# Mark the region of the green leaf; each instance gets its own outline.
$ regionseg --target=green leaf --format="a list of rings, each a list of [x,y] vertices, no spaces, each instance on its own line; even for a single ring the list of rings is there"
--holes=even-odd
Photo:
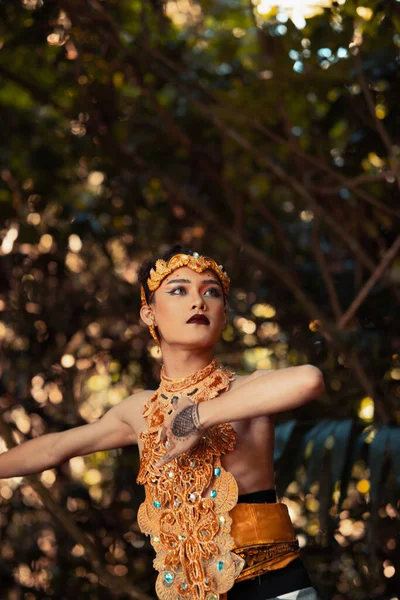
[[[391,451],[391,457],[392,467],[395,478],[398,485],[400,485],[400,428],[390,428],[389,437],[389,443]]]
[[[352,473],[353,460],[352,459],[354,446],[357,442],[358,438],[354,421],[350,420],[346,420],[338,426],[335,433],[334,446],[332,450],[332,481],[334,485],[340,481],[340,493],[338,503],[339,511],[344,501]]]
[[[309,457],[307,469],[307,476],[305,488],[308,492],[313,483],[318,480],[318,473],[320,471],[326,449],[325,445],[328,438],[335,430],[337,423],[336,421],[324,421],[320,423],[307,434],[306,439],[313,439],[313,444],[310,457]]]
[[[332,480],[333,484],[342,479],[344,468],[348,454],[351,434],[354,426],[354,421],[347,419],[338,423],[334,432],[334,445],[332,449]]]
[[[275,430],[275,437],[274,456],[274,460],[276,464],[280,460],[290,442],[292,438],[292,434],[296,425],[296,420],[292,420],[285,423],[278,425]]]
[[[378,429],[373,440],[370,445],[369,452],[369,464],[371,471],[371,475],[370,480],[371,488],[370,492],[372,507],[378,508],[379,494],[379,489],[382,479],[382,473],[385,461],[387,446],[388,448],[388,444],[390,429],[387,427],[383,427]]]

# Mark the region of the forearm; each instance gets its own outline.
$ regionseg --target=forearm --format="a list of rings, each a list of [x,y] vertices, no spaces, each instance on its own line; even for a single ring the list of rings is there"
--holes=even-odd
[[[50,433],[25,442],[0,455],[0,478],[7,478],[32,474],[41,472],[58,464],[55,456],[53,450],[56,445],[59,438],[59,433]]]
[[[292,367],[264,374],[255,378],[250,377],[249,381],[236,389],[231,390],[216,398],[204,403],[199,406],[199,416],[202,427],[207,428],[219,423],[239,421],[293,409],[321,395],[324,390],[323,374],[317,368],[310,365],[305,365],[300,367]]]

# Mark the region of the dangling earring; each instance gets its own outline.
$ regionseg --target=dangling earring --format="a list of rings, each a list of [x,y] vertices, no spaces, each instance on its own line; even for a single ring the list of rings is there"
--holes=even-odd
[[[150,333],[157,346],[160,347],[160,341],[157,334],[155,324],[154,326],[155,317],[153,313],[151,314],[151,318],[153,322],[153,324],[149,326]]]

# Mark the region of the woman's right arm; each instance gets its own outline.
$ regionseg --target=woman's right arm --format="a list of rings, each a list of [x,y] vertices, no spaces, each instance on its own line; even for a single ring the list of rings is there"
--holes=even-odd
[[[132,421],[132,415],[134,414],[133,403],[137,406],[141,392],[127,398],[106,412],[102,418],[95,422],[60,432],[46,434],[34,439],[25,442],[0,455],[0,478],[7,478],[38,473],[62,463],[75,456],[81,456],[102,450],[107,450],[137,443],[137,435],[133,428]]]

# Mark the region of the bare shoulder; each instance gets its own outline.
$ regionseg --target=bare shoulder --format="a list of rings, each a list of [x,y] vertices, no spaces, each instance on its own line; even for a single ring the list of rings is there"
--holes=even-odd
[[[143,410],[145,402],[150,399],[155,392],[154,390],[142,390],[132,394],[119,403],[118,406],[120,406],[123,413],[125,410],[134,411],[135,413]]]
[[[145,402],[148,399],[154,394],[156,390],[141,390],[132,394],[125,399],[127,400],[131,400],[138,404]]]
[[[150,399],[154,392],[153,390],[141,390],[130,395],[116,405],[112,409],[114,414],[119,420],[128,424],[135,430],[137,429],[137,423],[142,417],[145,402]]]

